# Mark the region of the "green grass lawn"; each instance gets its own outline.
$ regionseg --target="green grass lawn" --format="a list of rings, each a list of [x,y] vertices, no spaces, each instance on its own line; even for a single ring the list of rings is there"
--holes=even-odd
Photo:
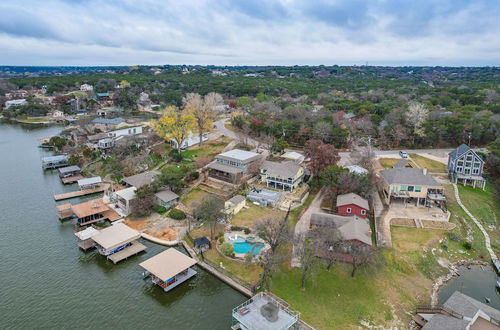
[[[293,225],[294,227],[298,221],[303,210],[307,209],[315,197],[317,193],[316,191],[310,191],[310,192],[303,205],[291,211],[290,210],[289,221],[293,229]]]
[[[500,230],[494,230],[489,226],[495,226],[497,229],[500,213],[500,202],[496,195],[495,189],[491,184],[487,184],[484,191],[480,188],[466,187],[461,185],[457,185],[459,190],[460,198],[465,206],[481,223],[489,233],[491,237],[491,242],[494,250],[498,252],[500,250],[500,246],[497,242],[500,237]]]
[[[379,158],[379,161],[381,165],[385,168],[392,168],[395,164],[401,160],[402,159],[390,158]]]
[[[247,283],[251,286],[253,286],[257,284],[260,278],[262,272],[262,268],[255,264],[248,264],[233,262],[221,256],[214,248],[204,253],[205,258],[211,261],[211,263],[219,267],[221,263],[226,271],[241,280]]]
[[[195,208],[197,203],[201,203],[204,198],[213,195],[209,193],[202,190],[198,188],[194,188],[196,189],[192,189],[182,200],[182,203],[187,207],[190,209],[194,209]]]
[[[447,169],[446,165],[442,163],[422,156],[412,153],[411,152],[410,156],[413,161],[420,167],[423,168],[427,168],[429,172],[442,173],[446,173]]]
[[[231,219],[231,224],[237,226],[244,226],[251,227],[258,221],[268,217],[284,217],[286,213],[285,212],[270,208],[257,206],[251,203],[247,203],[248,208],[244,208],[237,214]]]
[[[194,160],[197,158],[212,158],[221,152],[232,140],[226,137],[221,137],[216,140],[203,142],[201,146],[196,145],[187,150],[181,152],[182,156],[186,158]]]

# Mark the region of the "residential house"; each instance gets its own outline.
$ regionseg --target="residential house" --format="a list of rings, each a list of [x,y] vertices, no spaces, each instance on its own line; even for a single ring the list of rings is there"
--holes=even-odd
[[[260,171],[260,176],[261,182],[266,184],[267,187],[293,192],[302,182],[304,175],[304,168],[292,161],[284,162],[280,162],[264,161],[261,166]]]
[[[274,191],[263,189],[258,188],[254,188],[247,194],[246,198],[259,205],[276,207],[278,203],[278,202],[281,198],[281,193]]]
[[[10,100],[5,102],[5,109],[8,109],[13,106],[21,106],[26,105],[29,103],[25,100],[27,99],[16,99],[14,100]]]
[[[349,194],[338,195],[336,205],[338,210],[338,214],[344,216],[350,216],[354,215],[362,218],[366,218],[369,210],[369,205],[367,200],[358,195],[354,193],[347,193]]]
[[[349,170],[350,173],[354,173],[360,175],[366,175],[369,173],[368,170],[358,165],[352,165],[344,167]]]
[[[440,330],[444,329],[463,330],[500,330],[500,311],[456,290],[446,301],[442,306],[430,307],[417,307],[417,314],[414,320],[422,330]]]
[[[221,153],[215,157],[215,161],[208,165],[209,171],[209,177],[234,184],[240,184],[242,178],[249,175],[258,170],[260,161],[262,160],[262,155],[257,153],[238,149],[234,149],[229,151]]]
[[[92,122],[96,127],[104,131],[106,131],[111,130],[116,128],[125,121],[123,118],[117,117],[119,118],[95,118]]]
[[[114,130],[107,132],[108,137],[118,138],[117,137],[133,135],[138,135],[143,133],[143,127],[141,126],[130,126],[132,127],[127,127]]]
[[[93,91],[93,86],[89,84],[84,84],[80,85],[80,91],[87,92],[89,91]]]
[[[418,168],[393,168],[380,171],[380,174],[383,180],[382,187],[386,200],[387,204],[391,204],[394,201],[402,201],[406,204],[414,201],[416,206],[429,206],[436,205],[443,207],[446,200],[444,192],[444,187],[440,184],[428,173],[426,169]]]
[[[246,200],[244,196],[240,195],[235,195],[230,199],[226,201],[225,200],[224,213],[231,217],[235,215],[246,205]]]
[[[312,213],[310,220],[310,227],[311,229],[319,227],[332,226],[336,228],[341,236],[344,240],[361,244],[368,246],[372,246],[373,245],[371,237],[371,229],[367,219],[356,216],[345,216],[322,213]]]
[[[484,167],[484,160],[473,150],[468,145],[463,144],[448,154],[448,170],[451,181],[454,183],[462,182],[466,186],[468,182],[473,186],[480,185],[484,190],[486,181],[482,176]]]
[[[181,149],[186,149],[192,146],[200,143],[200,138],[199,134],[196,134],[192,132],[190,132],[188,136],[181,144]],[[174,139],[173,138],[170,142],[171,146],[176,149],[178,148],[178,142]],[[208,140],[208,136],[209,132],[202,134],[202,142],[204,142]]]
[[[122,179],[122,183],[127,187],[134,187],[139,188],[147,184],[151,184],[153,181],[155,176],[159,175],[162,173],[160,172],[155,170],[153,171],[149,171],[137,174],[132,176],[126,177]]]
[[[157,205],[164,207],[168,209],[174,206],[179,200],[179,196],[170,190],[169,189],[165,189],[160,191],[155,194],[155,201]]]
[[[136,196],[135,192],[137,188],[135,187],[131,187],[123,189],[122,189],[115,192],[114,194],[117,201],[117,205],[119,209],[124,216],[128,216],[132,211],[133,209],[132,204],[131,206],[132,202],[136,197]]]

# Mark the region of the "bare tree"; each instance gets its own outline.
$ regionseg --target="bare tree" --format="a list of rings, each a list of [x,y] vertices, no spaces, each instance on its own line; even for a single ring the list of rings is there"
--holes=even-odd
[[[309,238],[302,235],[299,235],[296,239],[295,249],[296,257],[300,260],[301,280],[301,290],[304,291],[306,281],[312,274],[314,266],[318,262],[318,258],[316,256],[317,244],[316,246],[317,241],[312,237]],[[320,230],[319,228],[315,230]]]
[[[217,224],[217,220],[224,217],[223,209],[224,205],[223,201],[216,197],[210,196],[203,199],[201,203],[194,209],[193,213],[193,217],[198,220],[207,221],[210,227],[211,240],[215,240],[215,231]]]
[[[357,270],[360,266],[368,265],[376,263],[378,255],[377,249],[364,244],[351,241],[346,241],[341,248],[341,250],[349,254],[351,260],[352,268],[351,277],[354,277]]]
[[[413,132],[413,143],[415,136],[421,136],[424,134],[421,128],[423,124],[428,117],[429,111],[423,104],[416,102],[410,102],[405,117],[407,123],[412,126]]]
[[[314,133],[315,137],[323,141],[323,142],[327,142],[330,138],[332,130],[332,126],[329,123],[322,121],[318,122],[314,125]]]
[[[324,260],[326,264],[327,270],[329,272],[331,268],[339,259],[338,255],[340,247],[344,244],[343,240],[338,230],[333,226],[324,226],[317,230],[311,231],[312,238],[316,241],[317,252],[317,256]]]
[[[223,99],[221,95],[216,93],[208,93],[203,99],[198,93],[188,93],[183,99],[184,109],[195,117],[196,121],[196,126],[198,131],[199,137],[199,142],[201,146],[203,139],[203,134],[211,130],[213,122],[216,118],[216,106],[223,104]]]

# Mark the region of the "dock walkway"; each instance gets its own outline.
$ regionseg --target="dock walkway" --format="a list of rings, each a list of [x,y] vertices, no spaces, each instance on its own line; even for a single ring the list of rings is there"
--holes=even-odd
[[[76,175],[63,178],[61,178],[61,180],[64,184],[68,184],[76,182],[81,179],[84,179],[84,176],[80,174],[78,174]]]
[[[115,264],[131,256],[139,253],[145,250],[146,246],[139,242],[135,241],[130,246],[120,251],[107,256],[107,259],[111,260],[114,264]]]
[[[58,194],[54,195],[55,202],[56,201],[58,201],[72,198],[84,196],[103,192],[109,188],[109,184],[102,184],[98,187],[94,188],[75,191],[66,193]]]

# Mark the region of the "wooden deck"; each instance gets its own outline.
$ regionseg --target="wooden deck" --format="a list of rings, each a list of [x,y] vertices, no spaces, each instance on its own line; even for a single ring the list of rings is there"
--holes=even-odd
[[[61,178],[61,180],[64,184],[68,184],[76,182],[81,179],[84,179],[84,176],[80,174],[78,174],[76,175],[64,178]]]
[[[145,250],[146,246],[139,242],[135,241],[130,246],[120,251],[115,253],[108,256],[106,258],[110,260],[115,264],[131,256],[139,253]]]
[[[102,184],[98,187],[89,189],[75,191],[66,193],[58,194],[54,195],[55,202],[56,201],[58,201],[72,198],[84,196],[103,192],[107,189],[109,188],[109,184]]]

